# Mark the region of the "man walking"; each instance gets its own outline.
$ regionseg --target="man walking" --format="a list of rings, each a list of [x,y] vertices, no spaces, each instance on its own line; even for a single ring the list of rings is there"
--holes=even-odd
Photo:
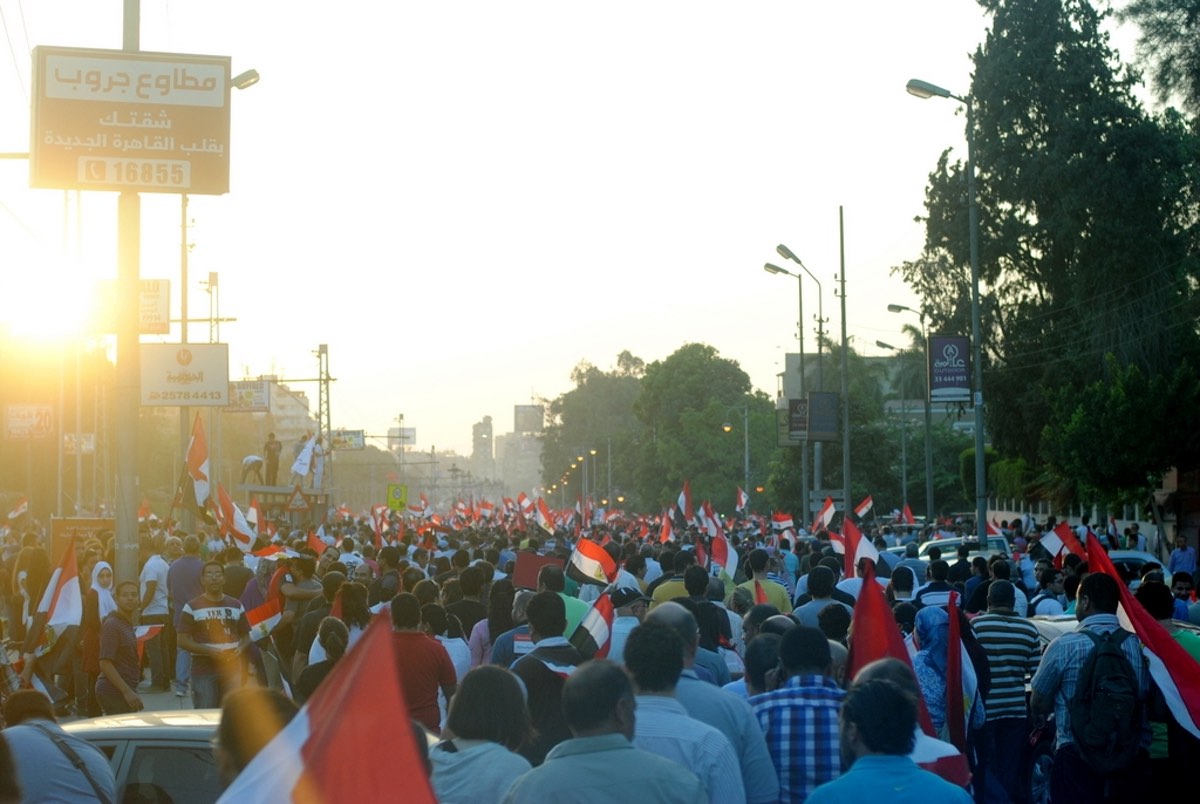
[[[104,620],[101,630],[99,652],[99,664],[101,675],[96,684],[96,697],[105,715],[113,715],[143,710],[144,705],[136,691],[141,675],[140,663],[133,620],[138,608],[138,583],[131,581],[124,581],[117,585],[116,596],[117,609]]]
[[[193,704],[196,709],[219,707],[224,694],[239,685],[241,673],[241,655],[249,645],[249,627],[243,607],[237,599],[224,594],[224,567],[219,561],[210,561],[203,564],[202,579],[204,594],[188,602],[181,612],[178,640],[180,647],[189,651],[192,657],[192,690]]]

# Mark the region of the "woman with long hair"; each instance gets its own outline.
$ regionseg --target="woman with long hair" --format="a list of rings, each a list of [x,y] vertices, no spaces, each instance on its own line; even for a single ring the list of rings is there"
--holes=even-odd
[[[472,668],[488,664],[491,658],[492,640],[496,637],[514,627],[512,610],[515,588],[511,580],[505,578],[493,582],[489,589],[488,600],[488,616],[475,625],[470,635],[469,644]]]
[[[312,696],[316,689],[337,663],[343,657],[349,646],[349,631],[345,623],[334,617],[326,617],[321,621],[315,643],[319,643],[326,656],[323,660],[307,666],[298,677],[294,690],[294,697],[297,704],[301,705]]]
[[[368,593],[366,587],[359,583],[347,581],[338,589],[330,614],[344,623],[348,630],[348,646],[353,646],[369,624],[372,615],[368,605]],[[309,665],[314,664],[327,658],[326,652],[319,640],[314,640],[309,652]]]
[[[506,669],[489,664],[472,669],[463,679],[452,701],[441,741],[431,749],[432,783],[436,797],[443,804],[487,804],[500,801],[516,778],[532,768],[528,761],[514,752],[532,738],[533,730],[523,688],[515,675]]]

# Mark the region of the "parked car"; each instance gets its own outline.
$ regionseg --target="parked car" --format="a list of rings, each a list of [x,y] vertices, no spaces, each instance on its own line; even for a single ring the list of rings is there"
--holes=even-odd
[[[1136,590],[1140,583],[1144,566],[1150,563],[1158,564],[1161,568],[1164,577],[1164,581],[1169,587],[1171,583],[1171,573],[1167,571],[1161,559],[1151,553],[1132,550],[1111,550],[1108,555],[1116,568],[1129,583],[1130,589]]]
[[[979,554],[985,557],[993,555],[1009,556],[1009,546],[1006,539],[1002,536],[988,536],[986,547],[974,538],[964,540],[960,537],[956,537],[941,539],[931,539],[920,546],[918,557],[923,560],[929,561],[929,550],[934,547],[940,548],[943,559],[952,562],[956,559],[956,552],[959,546],[965,542],[970,549],[969,559]]]
[[[116,781],[116,802],[172,802],[176,804],[210,804],[218,799],[223,789],[212,752],[211,741],[220,719],[220,710],[180,709],[86,719],[63,724],[64,730],[84,738],[101,749],[110,760]]]

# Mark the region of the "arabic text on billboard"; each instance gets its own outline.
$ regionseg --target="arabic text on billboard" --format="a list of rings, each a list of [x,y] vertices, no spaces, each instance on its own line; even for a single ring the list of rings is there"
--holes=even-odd
[[[338,429],[331,432],[331,445],[333,450],[361,450],[365,449],[365,430],[352,430]]]
[[[263,380],[246,380],[230,382],[230,405],[226,412],[230,413],[245,412],[270,412],[270,382]]]
[[[929,373],[931,402],[969,402],[971,398],[969,353],[970,349],[969,337],[961,336],[934,335],[929,338]]]
[[[230,387],[228,376],[228,344],[141,344],[141,405],[146,406],[224,406],[228,404]]]
[[[202,194],[224,194],[229,190],[230,94],[230,59],[226,57],[39,46],[34,50],[33,115],[30,162],[32,187]]]

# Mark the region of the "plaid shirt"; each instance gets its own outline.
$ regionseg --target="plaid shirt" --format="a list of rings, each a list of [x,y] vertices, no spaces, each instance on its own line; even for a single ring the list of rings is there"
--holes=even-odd
[[[790,677],[780,689],[750,698],[750,703],[766,737],[769,751],[779,777],[781,802],[802,802],[819,785],[839,777],[841,770],[838,718],[839,710],[846,693],[827,677],[818,674]]]

